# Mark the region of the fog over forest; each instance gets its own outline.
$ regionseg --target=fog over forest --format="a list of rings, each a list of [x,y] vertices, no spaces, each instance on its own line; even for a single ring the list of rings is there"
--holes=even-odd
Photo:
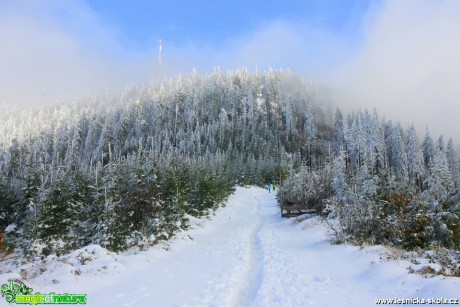
[[[364,15],[358,13],[347,21],[341,31],[332,31],[325,21],[328,16],[318,16],[311,20],[266,20],[243,34],[223,39],[224,43],[218,44],[191,39],[181,44],[165,40],[162,66],[158,65],[157,37],[161,37],[161,33],[152,33],[152,39],[142,47],[128,46],[129,39],[122,30],[102,17],[85,2],[77,1],[62,3],[58,1],[42,2],[3,1],[0,16],[0,67],[0,105],[33,106],[54,104],[69,101],[76,97],[122,90],[128,86],[160,77],[176,77],[179,73],[188,74],[195,68],[200,74],[211,71],[218,65],[224,70],[246,67],[251,70],[265,71],[269,68],[289,68],[294,72],[316,81],[320,80],[336,91],[336,103],[343,108],[376,108],[385,118],[403,122],[407,127],[413,122],[422,136],[427,125],[434,135],[444,134],[446,138],[452,137],[458,142],[460,138],[455,128],[456,117],[460,112],[460,89],[456,83],[460,76],[459,44],[460,21],[457,17],[460,10],[458,1],[390,1],[369,3]],[[351,38],[351,32],[359,34]]]

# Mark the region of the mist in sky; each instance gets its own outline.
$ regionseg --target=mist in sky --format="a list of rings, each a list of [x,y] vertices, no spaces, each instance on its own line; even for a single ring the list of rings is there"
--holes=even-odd
[[[80,96],[121,90],[127,86],[161,77],[172,77],[180,73],[189,73],[194,68],[200,73],[208,72],[218,65],[222,70],[246,67],[253,71],[257,65],[260,72],[269,68],[288,68],[310,79],[319,79],[337,89],[337,104],[342,107],[375,108],[388,119],[400,121],[406,126],[413,122],[421,132],[427,124],[434,138],[440,134],[460,140],[456,119],[460,114],[460,88],[457,84],[460,79],[460,2],[443,0],[437,1],[420,0],[375,2],[357,1],[356,9],[349,10],[344,21],[334,22],[340,14],[325,5],[312,19],[313,12],[306,18],[270,15],[266,20],[258,16],[238,33],[221,30],[228,35],[215,39],[194,39],[193,32],[178,39],[164,37],[162,31],[152,26],[152,34],[140,43],[131,43],[130,33],[83,1],[24,1],[0,0],[0,104],[23,106],[50,105],[65,102]],[[159,66],[157,41],[163,38],[163,64]],[[188,29],[168,25],[169,34]],[[219,32],[218,24],[208,26],[213,33]]]
[[[58,104],[74,98],[94,93],[98,94],[121,89],[127,85],[147,79],[154,69],[153,61],[141,52],[123,50],[116,40],[118,34],[115,29],[104,23],[81,2],[37,1],[0,1],[0,104],[15,105],[19,107]]]
[[[460,1],[417,1],[387,1],[375,18],[367,21],[364,25],[365,32],[361,46],[347,63],[342,72],[336,76],[344,98],[348,95],[346,102],[354,106],[367,107],[376,107],[379,113],[386,115],[386,118],[406,124],[414,123],[420,133],[428,125],[433,138],[443,134],[445,138],[452,137],[460,143],[460,133],[458,127],[460,112],[460,33]]]

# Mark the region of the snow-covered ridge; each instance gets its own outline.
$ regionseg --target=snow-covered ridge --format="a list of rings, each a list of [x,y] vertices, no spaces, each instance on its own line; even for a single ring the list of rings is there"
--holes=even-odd
[[[407,268],[415,265],[407,260],[388,261],[384,257],[393,251],[381,246],[367,247],[362,248],[348,245],[332,245],[326,224],[317,217],[290,219],[281,219],[274,194],[258,188],[238,188],[225,207],[220,208],[210,220],[194,220],[192,229],[178,234],[175,239],[143,251],[132,250],[119,254],[112,253],[96,245],[91,245],[61,257],[49,256],[44,263],[27,264],[14,268],[12,260],[1,262],[0,284],[11,278],[24,281],[31,288],[42,293],[87,293],[88,306],[145,306],[153,304],[159,306],[371,306],[377,298],[459,298],[460,278],[442,277],[425,278],[421,275],[408,273]],[[21,276],[21,270],[28,272],[28,276]]]

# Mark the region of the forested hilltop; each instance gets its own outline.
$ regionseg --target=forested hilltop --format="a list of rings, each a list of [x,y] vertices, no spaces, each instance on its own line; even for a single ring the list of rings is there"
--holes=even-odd
[[[146,245],[171,237],[178,229],[187,227],[187,217],[206,214],[225,200],[236,185],[263,184],[287,173],[288,164],[307,156],[303,124],[308,113],[312,124],[313,104],[319,94],[319,88],[306,83],[289,72],[273,71],[261,75],[242,71],[227,73],[216,70],[211,74],[202,76],[194,74],[188,77],[133,88],[117,95],[90,98],[79,103],[3,115],[0,125],[0,228],[5,231],[5,244],[8,249],[17,248],[26,254],[34,255],[59,254],[94,242],[115,251],[133,245]]]
[[[59,254],[93,243],[117,251],[136,245],[142,247],[171,237],[178,230],[187,227],[188,217],[205,215],[220,205],[232,192],[236,185],[264,184],[270,181],[282,184],[279,197],[307,203],[316,208],[318,213],[336,218],[335,229],[338,241],[385,243],[411,248],[438,245],[460,249],[459,164],[451,139],[446,145],[443,137],[433,140],[428,133],[423,141],[419,143],[414,127],[404,130],[401,125],[379,119],[376,112],[361,111],[349,114],[327,108],[327,90],[323,87],[306,81],[288,71],[271,71],[261,74],[246,71],[226,72],[216,71],[207,75],[194,74],[166,82],[136,87],[116,95],[90,98],[75,104],[0,115],[0,229],[4,230],[4,248],[32,256]]]

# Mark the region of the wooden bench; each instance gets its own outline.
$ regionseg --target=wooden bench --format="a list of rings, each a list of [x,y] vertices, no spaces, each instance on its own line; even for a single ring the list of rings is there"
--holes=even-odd
[[[315,213],[316,211],[315,209],[309,208],[305,204],[301,204],[290,201],[284,201],[281,205],[281,217],[292,217],[308,213]]]

